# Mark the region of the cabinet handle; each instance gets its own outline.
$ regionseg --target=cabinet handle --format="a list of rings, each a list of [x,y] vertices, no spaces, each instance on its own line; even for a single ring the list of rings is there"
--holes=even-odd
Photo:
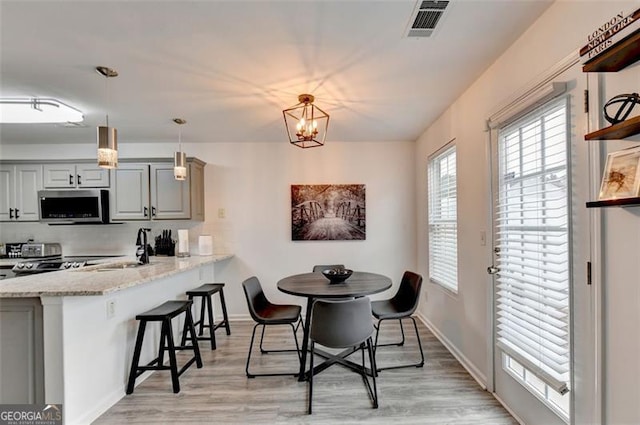
[[[16,208],[15,211],[15,218],[18,219],[19,217],[19,209]]]
[[[78,186],[82,185],[81,181],[81,177],[80,175],[76,175],[76,179],[77,183]]]
[[[145,206],[143,209],[143,213],[144,217],[148,217],[148,208]]]
[[[73,175],[70,174],[69,177],[69,184],[70,186],[73,185]]]
[[[151,214],[153,218],[154,217],[156,216],[156,208],[152,206],[151,210],[152,212]]]
[[[13,212],[14,210],[15,209],[11,208],[9,210],[9,218],[12,219],[14,218]]]

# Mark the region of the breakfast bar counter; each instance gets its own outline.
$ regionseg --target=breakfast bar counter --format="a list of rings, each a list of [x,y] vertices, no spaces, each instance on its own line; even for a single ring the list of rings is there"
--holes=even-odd
[[[103,260],[103,264],[98,264],[77,269],[67,270],[50,273],[35,274],[18,278],[0,280],[0,298],[16,298],[51,296],[82,296],[105,295],[193,269],[209,264],[229,259],[233,255],[227,254],[207,256],[196,256],[180,258],[174,257],[151,257],[150,263],[134,267],[135,257],[122,257]]]

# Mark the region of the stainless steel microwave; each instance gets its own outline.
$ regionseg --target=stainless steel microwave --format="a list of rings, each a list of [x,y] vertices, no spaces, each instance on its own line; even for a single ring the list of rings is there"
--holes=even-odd
[[[108,190],[102,189],[100,190],[46,190],[38,191],[40,221],[50,223],[109,223],[109,194]]]

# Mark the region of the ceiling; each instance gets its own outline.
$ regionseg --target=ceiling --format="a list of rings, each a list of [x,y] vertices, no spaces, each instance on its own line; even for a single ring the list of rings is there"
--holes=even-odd
[[[554,0],[451,0],[433,35],[428,38],[405,37],[417,2],[412,0],[362,1],[303,1],[184,0],[164,1],[14,1],[0,0],[0,97],[54,97],[85,112],[84,126],[73,128],[51,124],[0,124],[1,143],[86,143],[95,141],[95,126],[103,125],[108,111],[110,124],[118,129],[119,142],[176,142],[178,131],[174,116],[188,120],[182,128],[183,142],[281,142],[287,140],[281,110],[296,104],[299,93],[313,93],[317,105],[332,116],[326,143],[369,141],[414,141]],[[120,76],[108,80],[94,70],[99,65],[115,68]]]

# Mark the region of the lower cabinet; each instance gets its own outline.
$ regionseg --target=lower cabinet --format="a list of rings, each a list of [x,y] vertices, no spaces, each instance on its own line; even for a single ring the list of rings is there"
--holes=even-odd
[[[42,306],[39,298],[0,298],[0,370],[2,374],[0,381],[0,404],[29,404],[44,403],[44,371],[43,338]]]
[[[204,220],[204,163],[192,157],[188,162],[188,171],[187,180],[179,181],[174,179],[173,162],[132,163],[121,163],[117,169],[111,170],[111,178],[112,186],[110,204],[111,221],[138,220],[174,220],[179,219]]]

